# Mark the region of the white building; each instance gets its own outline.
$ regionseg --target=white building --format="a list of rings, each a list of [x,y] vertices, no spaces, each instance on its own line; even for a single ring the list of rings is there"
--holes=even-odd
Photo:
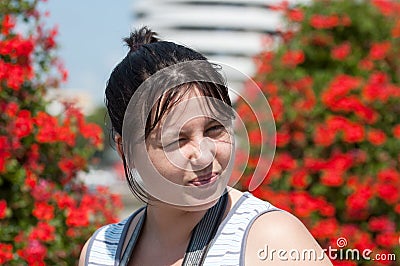
[[[253,75],[255,71],[255,66],[252,60],[252,56],[256,55],[263,49],[262,38],[266,34],[275,34],[281,20],[278,12],[269,7],[280,4],[283,0],[155,0],[135,0],[133,10],[136,18],[133,28],[138,28],[145,25],[158,32],[163,40],[170,40],[190,47],[206,55],[210,60],[223,63],[232,67],[249,76]],[[243,75],[238,75],[234,73],[227,73],[229,85],[236,89],[241,87],[243,80]],[[290,5],[306,0],[291,0]]]

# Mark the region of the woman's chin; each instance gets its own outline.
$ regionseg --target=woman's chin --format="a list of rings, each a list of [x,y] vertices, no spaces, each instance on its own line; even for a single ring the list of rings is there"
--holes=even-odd
[[[214,206],[217,203],[218,199],[215,199],[213,200],[200,205],[184,206],[173,206],[173,207],[183,211],[191,212],[195,212],[207,210]]]

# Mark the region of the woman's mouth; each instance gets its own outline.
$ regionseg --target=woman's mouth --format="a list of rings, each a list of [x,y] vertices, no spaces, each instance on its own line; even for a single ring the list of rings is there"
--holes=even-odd
[[[205,185],[210,184],[216,181],[219,175],[217,172],[213,172],[208,174],[200,176],[190,181],[189,182],[190,185],[198,186],[202,186]]]

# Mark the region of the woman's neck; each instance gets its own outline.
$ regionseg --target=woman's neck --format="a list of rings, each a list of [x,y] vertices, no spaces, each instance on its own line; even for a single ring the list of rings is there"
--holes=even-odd
[[[157,204],[148,205],[147,210],[147,215],[144,229],[144,233],[157,241],[160,246],[169,247],[172,243],[178,245],[187,243],[190,239],[192,230],[200,221],[206,213],[207,209],[198,211],[191,211],[181,210],[175,207],[160,203],[155,203]]]

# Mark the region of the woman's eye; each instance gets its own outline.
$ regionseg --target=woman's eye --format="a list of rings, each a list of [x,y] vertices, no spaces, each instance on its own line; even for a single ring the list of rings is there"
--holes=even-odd
[[[206,130],[208,136],[211,137],[217,137],[223,133],[224,131],[225,133],[225,127],[222,125],[216,125],[211,127]]]
[[[173,141],[166,145],[166,147],[172,147],[177,146],[184,141],[186,140],[184,138],[180,138],[180,139]]]
[[[207,131],[215,131],[224,130],[224,126],[220,125],[217,125],[213,126],[207,129]]]

